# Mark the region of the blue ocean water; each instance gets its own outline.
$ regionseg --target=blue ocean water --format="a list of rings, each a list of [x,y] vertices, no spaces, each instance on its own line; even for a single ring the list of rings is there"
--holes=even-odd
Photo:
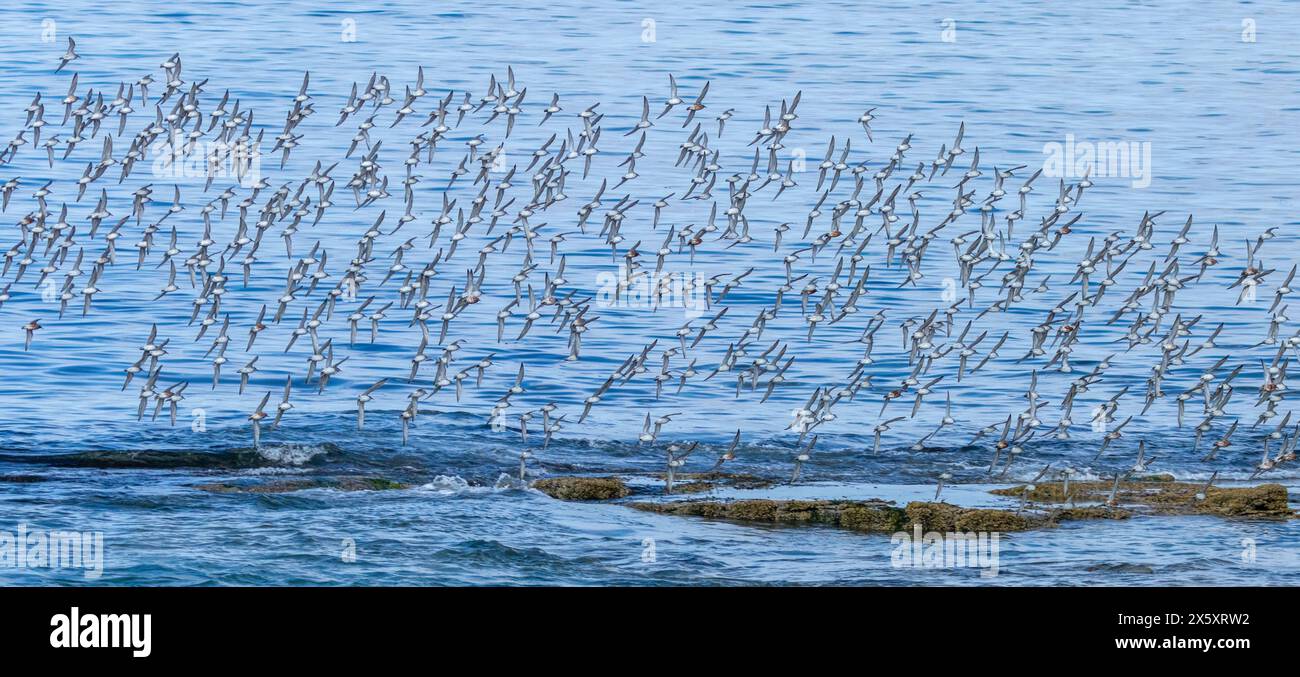
[[[890,538],[818,529],[768,528],[645,514],[616,504],[567,504],[500,481],[519,467],[518,414],[554,401],[567,422],[543,451],[533,422],[533,476],[661,472],[666,442],[704,444],[685,470],[705,469],[740,428],[736,470],[789,478],[800,439],[786,428],[815,388],[842,385],[867,347],[858,340],[873,313],[886,312],[872,355],[872,383],[825,422],[801,483],[774,495],[929,498],[944,471],[969,503],[989,503],[990,439],[970,444],[975,432],[1020,411],[1034,369],[1045,401],[1042,430],[1002,480],[1024,482],[1049,462],[1100,478],[1132,466],[1140,439],[1157,459],[1150,469],[1190,481],[1246,481],[1277,418],[1256,427],[1258,390],[1280,346],[1266,343],[1274,293],[1298,257],[1293,174],[1300,109],[1298,9],[1285,3],[1210,3],[1191,15],[1181,3],[1116,2],[1050,7],[1028,2],[955,6],[944,3],[757,3],[671,9],[654,3],[379,3],[78,3],[12,3],[0,9],[9,37],[0,47],[0,143],[18,135],[36,91],[47,103],[42,141],[57,133],[71,73],[110,101],[119,86],[152,72],[156,84],[113,147],[119,160],[164,90],[159,63],[180,52],[186,85],[205,80],[201,110],[209,113],[226,90],[273,142],[304,78],[316,109],[282,170],[279,152],[261,158],[272,191],[337,161],[335,207],[294,237],[292,259],[273,224],[247,286],[235,261],[221,310],[231,318],[229,360],[215,389],[207,350],[220,325],[196,341],[187,271],[180,266],[177,293],[155,300],[168,275],[161,256],[174,225],[183,259],[205,234],[201,210],[232,182],[170,176],[146,160],[119,186],[116,166],[78,202],[76,183],[118,121],[51,165],[32,142],[0,169],[0,181],[22,177],[4,214],[6,251],[23,237],[18,220],[39,207],[33,193],[50,179],[52,221],[66,202],[71,223],[84,224],[103,186],[114,216],[93,239],[79,229],[87,272],[114,221],[132,212],[131,191],[152,183],[155,199],[141,223],[130,218],[89,313],[82,317],[79,295],[60,318],[57,297],[38,281],[44,245],[21,281],[12,268],[0,280],[13,296],[0,307],[0,475],[44,480],[0,483],[0,526],[104,532],[104,575],[88,581],[80,571],[0,568],[3,583],[212,584],[1279,584],[1299,571],[1297,523],[1161,517],[1068,526],[1006,537],[996,579],[972,571],[892,568]],[[743,284],[706,311],[632,303],[597,306],[578,361],[566,361],[568,334],[546,316],[520,341],[521,310],[498,343],[495,314],[516,292],[510,278],[525,261],[524,237],[488,257],[482,301],[456,318],[413,384],[405,380],[421,334],[396,302],[376,341],[349,342],[346,316],[368,296],[397,301],[402,274],[379,286],[395,248],[414,237],[403,263],[417,273],[437,252],[426,244],[451,172],[480,133],[485,151],[503,142],[504,121],[479,110],[448,132],[414,190],[414,220],[397,232],[408,143],[447,91],[479,97],[509,66],[528,93],[498,168],[518,167],[499,225],[487,233],[496,190],[456,254],[441,264],[427,297],[438,305],[531,198],[531,152],[556,133],[551,150],[583,129],[578,113],[599,102],[603,133],[588,176],[571,160],[565,200],[529,219],[537,234],[531,283],[540,293],[552,236],[565,232],[566,279],[579,298],[596,294],[635,242],[650,266],[669,226],[705,226],[715,202],[722,233],[732,175],[767,174],[766,153],[755,171],[753,134],[799,94],[798,116],[778,152],[780,168],[805,165],[778,201],[755,181],[745,212],[753,242],[734,245],[713,237],[666,260],[669,273],[727,280],[753,267]],[[1015,189],[1048,158],[1044,148],[1072,141],[1149,147],[1147,177],[1099,176],[1069,214],[1084,214],[1055,249],[1036,255],[1027,286],[1048,285],[1007,312],[975,317],[997,298],[1004,263],[955,323],[1009,339],[986,369],[957,383],[952,356],[934,366],[946,379],[915,416],[893,424],[872,454],[882,397],[912,372],[898,326],[948,307],[958,270],[950,238],[980,229],[978,205],[993,187],[994,168],[1019,167],[995,218],[1016,209]],[[795,361],[767,400],[725,376],[702,381],[788,279],[781,260],[827,230],[829,213],[803,236],[829,139],[851,139],[850,167],[866,161],[865,202],[876,189],[871,179],[906,137],[911,147],[891,186],[951,143],[963,121],[965,153],[948,174],[918,185],[922,232],[940,225],[976,146],[983,174],[970,182],[977,205],[935,237],[915,285],[879,233],[863,253],[872,273],[856,317],[807,332],[797,287],[834,276],[838,244],[794,263],[798,282],[753,352],[780,338]],[[1160,339],[1126,351],[1127,322],[1107,322],[1192,215],[1180,276],[1193,275],[1217,225],[1220,263],[1177,297],[1174,313],[1202,318],[1188,339],[1194,347],[1222,322],[1216,346],[1172,368],[1165,390],[1177,394],[1225,355],[1219,378],[1241,363],[1236,396],[1207,439],[1240,420],[1232,444],[1209,461],[1192,440],[1200,403],[1180,428],[1171,394],[1139,416]],[[1089,310],[1069,374],[1046,369],[1047,356],[1018,361],[1049,309],[1067,299],[1078,260],[1113,231],[1130,238],[1145,214],[1159,212],[1150,249],[1131,261],[1099,309]],[[283,350],[304,309],[313,312],[381,211],[387,213],[365,286],[318,330],[348,362],[321,393],[302,380],[311,351],[306,338]],[[319,243],[331,275],[257,339],[258,370],[241,396],[237,383],[249,326],[282,293],[289,266]],[[697,115],[721,170],[710,200],[681,200],[696,169],[673,165],[690,132],[682,106],[658,120],[673,74],[687,103],[709,82],[708,107]],[[160,385],[190,381],[176,421],[136,417],[138,380],[121,387],[153,324],[168,343]],[[213,495],[194,484],[339,475],[389,476],[418,488],[396,491]],[[463,340],[453,371],[493,355],[481,388],[445,389],[425,401],[403,447],[399,414],[415,387],[429,388],[443,344]],[[725,305],[729,312],[691,355],[705,374],[656,398],[654,375],[684,322],[699,326]],[[371,114],[391,197],[358,209],[346,182],[365,151],[344,157],[359,123]],[[287,374],[295,378],[294,408],[254,452],[247,418],[267,391],[275,405]],[[657,338],[646,372],[610,392],[580,426],[581,403],[629,356]],[[391,79],[394,103],[334,125],[354,83],[363,90],[374,72]],[[1128,385],[1116,422],[1134,417],[1103,457],[1087,413]],[[1069,441],[1050,438],[1068,384],[1106,360],[1105,377],[1078,398]],[[1013,249],[1054,206],[1059,178],[1042,176],[1009,240]],[[1269,231],[1257,257],[1273,269],[1251,304],[1230,287],[1247,263],[1247,244]],[[635,143],[644,95],[653,121],[633,181],[615,188]],[[604,213],[626,194],[633,200],[614,251],[600,233]],[[138,271],[134,243],[171,206],[174,183],[185,209],[165,219]],[[421,65],[427,94],[403,124],[389,128]],[[491,410],[524,363],[525,390],[495,427]],[[368,408],[365,430],[355,429],[355,396],[380,378],[392,379]],[[466,210],[479,191],[473,163],[446,193]],[[654,446],[636,443],[647,415],[675,414]],[[582,233],[577,213],[605,179],[610,187]],[[236,236],[235,207],[211,228],[219,248]],[[137,467],[111,467],[95,454],[141,452]],[[950,394],[955,424],[909,450],[937,425]],[[845,171],[823,210],[853,194],[853,177]],[[1299,485],[1295,464],[1268,472],[1268,480]],[[71,35],[81,59],[54,73]],[[22,325],[36,318],[43,325],[26,351]],[[554,92],[564,110],[539,125]],[[911,414],[908,394],[882,418]],[[674,192],[655,228],[653,202]],[[874,107],[870,141],[856,119]],[[774,255],[774,227],[792,224]],[[905,192],[897,200],[902,226],[910,219]],[[1280,322],[1279,340],[1295,334],[1293,322]],[[720,136],[715,116],[734,108]]]

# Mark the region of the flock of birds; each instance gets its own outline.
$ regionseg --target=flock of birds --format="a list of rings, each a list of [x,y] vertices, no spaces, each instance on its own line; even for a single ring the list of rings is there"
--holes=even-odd
[[[519,343],[544,326],[569,337],[562,361],[581,360],[583,336],[597,328],[601,304],[566,276],[566,239],[598,238],[618,266],[622,290],[702,251],[743,250],[749,268],[697,279],[710,310],[633,353],[578,401],[550,402],[518,412],[529,376],[522,361],[490,412],[521,435],[520,475],[527,473],[530,429],[547,445],[565,423],[582,424],[596,407],[635,380],[653,382],[655,398],[714,379],[735,379],[735,398],[751,391],[760,403],[797,384],[790,369],[821,327],[852,328],[863,351],[837,381],[813,387],[788,428],[797,437],[792,482],[812,463],[819,428],[851,406],[854,419],[878,415],[871,453],[879,453],[892,424],[932,415],[936,427],[908,448],[922,452],[944,429],[957,426],[949,386],[976,377],[993,361],[1014,365],[1025,385],[1023,409],[976,429],[971,445],[990,454],[987,472],[1005,476],[1032,438],[1069,439],[1077,397],[1100,385],[1121,354],[1151,366],[1142,392],[1122,386],[1092,410],[1104,455],[1156,402],[1176,402],[1180,429],[1186,413],[1208,462],[1232,444],[1239,425],[1228,404],[1243,389],[1256,412],[1246,423],[1263,431],[1257,475],[1294,461],[1300,429],[1282,408],[1289,358],[1300,349],[1300,332],[1282,333],[1296,268],[1282,276],[1262,260],[1274,228],[1247,242],[1232,287],[1247,302],[1279,276],[1260,336],[1262,384],[1239,388],[1254,360],[1230,349],[1215,353],[1224,324],[1177,310],[1177,302],[1214,283],[1207,273],[1223,263],[1216,226],[1207,241],[1194,242],[1191,216],[1170,239],[1157,241],[1157,212],[1144,215],[1135,230],[1090,237],[1060,300],[1047,302],[1051,276],[1030,278],[1036,263],[1072,237],[1091,178],[1061,182],[1046,213],[1031,217],[1029,199],[1043,171],[981,166],[979,151],[963,148],[965,125],[929,160],[910,159],[910,134],[877,163],[852,159],[853,138],[832,138],[804,176],[782,152],[798,125],[801,94],[767,106],[739,171],[726,170],[718,146],[735,109],[702,120],[710,84],[686,94],[672,75],[662,103],[642,96],[640,119],[614,128],[630,139],[617,171],[575,209],[567,189],[591,173],[603,142],[600,103],[571,107],[558,95],[531,105],[511,69],[480,93],[428,91],[421,68],[402,94],[380,73],[353,87],[334,124],[356,126],[344,158],[279,185],[250,174],[213,194],[215,170],[203,182],[200,239],[184,243],[177,222],[191,214],[178,185],[168,192],[147,181],[129,193],[130,213],[113,215],[108,191],[133,179],[159,143],[181,144],[184,157],[203,147],[209,167],[239,166],[241,151],[287,164],[317,106],[306,74],[269,152],[262,153],[265,130],[228,90],[213,104],[203,81],[186,80],[178,53],[152,73],[112,90],[81,89],[75,72],[62,98],[33,98],[22,130],[0,150],[0,172],[24,152],[43,151],[51,169],[84,145],[101,149],[75,182],[28,184],[16,175],[0,183],[6,213],[21,188],[36,202],[17,222],[18,239],[3,252],[1,307],[15,290],[56,280],[58,315],[95,312],[107,271],[123,264],[169,271],[154,302],[188,293],[193,341],[210,341],[211,388],[220,386],[231,342],[246,332],[237,387],[242,395],[259,369],[259,351],[301,351],[306,363],[248,414],[254,447],[294,409],[296,399],[323,392],[346,366],[341,343],[381,342],[385,327],[419,328],[419,345],[396,374],[356,387],[356,425],[365,426],[367,405],[398,389],[403,445],[423,403],[444,391],[480,387],[497,354],[462,360],[471,340],[456,337],[460,317],[476,304],[496,301],[496,343]],[[895,318],[866,308],[873,263],[918,288],[925,263],[942,257],[946,238],[961,289],[927,312]],[[168,413],[172,425],[194,379],[165,376],[169,342],[153,325],[121,387],[138,386],[137,418]],[[1071,359],[1084,333],[1097,324],[1125,328],[1122,349],[1075,376],[1055,405],[1055,425],[1046,422],[1049,403],[1038,391],[1039,372],[1074,372]],[[634,188],[651,139],[682,129],[674,164],[681,186],[653,201],[617,191]],[[297,245],[325,216],[374,206],[382,212],[358,226],[354,250],[329,252],[318,241],[303,253]],[[762,235],[751,231],[749,204],[795,195],[816,176],[811,211]],[[667,490],[700,443],[657,443],[675,415],[646,413],[639,440],[666,455]],[[255,277],[284,280],[250,324],[223,313],[223,295],[247,291]],[[648,246],[626,233],[660,229],[665,211],[688,200],[710,203],[703,224],[671,225]],[[724,336],[727,297],[761,293],[770,300],[738,336]],[[565,127],[507,168],[506,142],[523,124]],[[1013,334],[999,325],[1014,307],[1038,314],[1023,355],[1001,356]],[[871,387],[878,340],[908,364],[907,376],[881,390]],[[399,127],[415,128],[391,188],[379,132]],[[432,176],[435,153],[470,123],[502,135],[496,144],[478,132],[453,154],[454,169]],[[769,324],[794,314],[803,327],[790,339],[763,340]],[[947,211],[922,219],[923,193],[953,191]],[[431,219],[417,207],[417,185],[425,183],[442,191]],[[1183,388],[1179,367],[1200,353],[1215,361]],[[39,349],[42,325],[58,319],[40,316],[23,325],[25,349]],[[1154,461],[1143,445],[1114,481],[1145,471]],[[740,430],[712,463],[714,471],[737,457]],[[765,264],[781,282],[774,290],[756,290]],[[871,144],[874,107],[856,119]],[[542,234],[547,216],[567,224],[564,233]],[[71,38],[58,72],[79,59]],[[833,273],[813,268],[818,257],[831,257]],[[488,277],[489,264],[501,262],[512,272]],[[445,297],[433,287],[439,276],[452,279]],[[656,309],[671,291],[657,285],[652,300]],[[284,345],[268,345],[267,332],[286,334]],[[988,175],[993,187],[981,195],[974,186]],[[463,241],[486,242],[467,258]],[[453,197],[457,182],[475,197]],[[73,219],[68,203],[91,211]],[[522,259],[506,258],[516,241]],[[289,261],[279,274],[271,258]]]

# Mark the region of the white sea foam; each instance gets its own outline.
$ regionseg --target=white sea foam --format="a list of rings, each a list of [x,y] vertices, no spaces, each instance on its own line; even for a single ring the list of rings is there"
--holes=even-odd
[[[270,476],[299,475],[311,472],[310,469],[300,467],[273,466],[269,467],[250,468],[244,474],[256,476]]]
[[[459,476],[438,475],[431,481],[415,488],[419,491],[433,492],[445,496],[473,493],[492,493],[527,488],[517,480],[519,479],[502,472],[492,486],[475,486]]]
[[[282,445],[265,446],[258,448],[257,452],[264,458],[275,463],[293,466],[298,466],[306,464],[316,457],[327,453],[324,448],[313,445],[303,445],[288,444]]]
[[[466,480],[458,476],[438,475],[430,482],[417,487],[417,490],[433,492],[443,495],[453,495],[467,492],[473,489]]]

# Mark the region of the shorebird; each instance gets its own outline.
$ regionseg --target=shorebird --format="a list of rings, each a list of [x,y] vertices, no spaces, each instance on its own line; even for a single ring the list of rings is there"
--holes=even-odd
[[[29,351],[35,332],[43,328],[39,320],[33,320],[25,324],[22,327],[25,333],[24,346],[24,351]]]
[[[546,447],[571,407],[583,406],[576,424],[604,425],[600,406],[689,397],[695,417],[719,380],[741,414],[762,422],[786,395],[803,403],[785,432],[798,448],[827,428],[853,430],[841,403],[863,396],[890,402],[908,397],[918,432],[911,450],[945,449],[969,462],[958,434],[997,437],[989,475],[1040,453],[1049,440],[1070,440],[1074,405],[1088,401],[1088,388],[1145,388],[1143,408],[1115,426],[1121,395],[1103,400],[1092,419],[1102,437],[1098,460],[1130,425],[1146,427],[1200,408],[1194,444],[1213,439],[1207,462],[1230,445],[1235,425],[1215,441],[1219,424],[1252,413],[1265,438],[1256,475],[1289,461],[1300,435],[1289,428],[1287,366],[1300,355],[1300,335],[1286,332],[1295,266],[1276,286],[1259,326],[1241,321],[1256,293],[1272,284],[1285,233],[1274,226],[1247,240],[1240,265],[1220,251],[1218,228],[1187,217],[1166,241],[1150,212],[1135,226],[1089,231],[1078,203],[1095,184],[1089,173],[1036,193],[1041,168],[1016,187],[1017,166],[993,165],[966,141],[964,121],[936,154],[914,159],[911,132],[878,159],[856,158],[851,146],[859,125],[872,144],[879,108],[840,121],[853,137],[827,124],[818,146],[816,189],[795,180],[802,158],[781,158],[799,130],[800,95],[767,104],[742,155],[719,138],[743,108],[727,108],[711,122],[700,119],[711,84],[684,99],[673,74],[661,114],[651,120],[649,94],[630,94],[615,141],[600,142],[609,101],[574,106],[574,129],[525,140],[522,172],[504,145],[519,122],[522,135],[562,114],[558,91],[546,107],[525,105],[527,89],[511,69],[479,92],[451,91],[431,102],[422,66],[406,86],[378,73],[352,86],[335,124],[352,123],[341,164],[323,157],[299,167],[316,98],[307,72],[265,142],[280,159],[219,189],[209,172],[200,201],[187,205],[177,184],[167,197],[131,171],[169,141],[183,161],[220,163],[262,142],[265,130],[233,92],[211,97],[173,54],[155,71],[106,94],[81,88],[75,71],[64,96],[32,98],[16,135],[0,145],[0,167],[48,164],[57,180],[6,175],[0,210],[16,205],[14,240],[3,250],[1,308],[29,302],[23,279],[61,312],[80,295],[84,316],[128,302],[125,280],[157,277],[144,300],[160,324],[178,309],[202,339],[214,325],[218,333],[204,352],[217,391],[232,332],[248,331],[238,389],[242,394],[255,373],[279,368],[257,354],[258,337],[269,331],[308,362],[303,407],[348,363],[380,380],[357,396],[359,430],[374,392],[389,381],[412,383],[400,415],[404,445],[422,402],[455,395],[457,409],[473,407],[494,355],[463,365],[456,358],[496,325],[500,356],[520,366],[493,408],[494,417],[521,403],[520,436],[540,413]],[[124,390],[141,373],[138,420],[149,403],[175,413],[188,380],[160,390],[158,376],[185,368],[189,353],[174,361],[154,330],[139,358],[125,366]],[[687,310],[685,321],[668,321],[667,349],[651,345],[608,374],[594,372],[611,340],[629,340],[648,325],[625,321],[624,307],[643,302],[648,314]],[[603,250],[618,267],[608,301],[576,279]],[[858,325],[855,318],[874,294],[878,303],[916,306],[887,343],[884,311]],[[975,391],[971,412],[1005,405],[992,426],[956,420],[951,399]],[[354,240],[323,239],[303,253],[303,237],[334,231],[352,212],[361,223]],[[1031,373],[1027,391],[1012,388],[1000,350],[1014,350]],[[758,199],[806,213],[801,230],[754,206]],[[672,416],[647,415],[637,441],[653,445]],[[1063,390],[1056,427],[1041,438],[1048,398]],[[1233,399],[1260,356],[1263,385]],[[1243,309],[1209,314],[1214,293],[1233,296]],[[655,121],[685,107],[680,139]],[[941,383],[949,384],[942,413],[921,407]],[[870,423],[875,452],[898,417]],[[284,264],[265,254],[267,237],[284,241]],[[229,295],[227,264],[242,269],[243,288]],[[71,153],[95,144],[107,119],[102,150],[77,161]],[[272,426],[292,407],[290,374]],[[1153,463],[1141,441],[1131,476]],[[739,431],[712,470],[736,458]],[[333,350],[338,331],[348,331],[348,356]],[[27,351],[43,321],[23,325]],[[257,446],[266,402],[251,417]],[[794,482],[811,453],[811,442],[795,460]],[[70,38],[59,71],[79,57]],[[369,346],[356,342],[364,321],[370,322]],[[933,180],[956,166],[950,185]],[[120,188],[103,185],[112,168]],[[96,204],[79,203],[99,186]],[[453,131],[469,120],[479,131]],[[1074,273],[1066,284],[1055,266]]]
[[[792,484],[796,483],[801,475],[804,464],[810,461],[812,452],[819,436],[813,435],[808,444],[795,458],[794,468],[790,482]]]
[[[1205,501],[1209,490],[1216,480],[1219,471],[1215,470],[1211,475],[1204,485],[1193,495],[1193,501]]]
[[[667,456],[667,460],[665,480],[665,494],[671,494],[676,475],[679,470],[685,463],[686,458],[692,454],[698,447],[698,442],[693,442],[684,448],[679,445],[673,444],[668,446],[666,450]]]
[[[741,432],[738,428],[736,433],[728,447],[720,456],[718,460],[709,472],[716,472],[720,470],[725,462],[735,460],[735,453],[740,441]]]
[[[664,108],[657,118],[662,118],[676,106],[682,104],[683,100],[678,95],[678,87],[674,76],[669,73],[670,85],[670,96],[665,102]]]
[[[60,62],[55,72],[60,72],[69,63],[81,57],[75,52],[76,44],[72,37],[67,37],[67,48],[65,52],[60,58]]]
[[[905,417],[895,417],[878,424],[873,429],[873,454],[878,454],[880,449],[880,442],[882,434],[890,429],[890,425],[899,421],[905,420]]]
[[[292,377],[287,375],[281,402],[277,405],[276,410],[275,417],[271,425],[272,429],[278,428],[284,414],[294,407],[289,401],[292,388]]]
[[[952,479],[952,474],[947,472],[939,474],[934,501],[937,502],[945,482]]]
[[[254,449],[260,448],[261,426],[261,422],[269,416],[264,410],[272,393],[269,390],[264,396],[255,410],[248,418],[252,423],[253,429],[253,445]]]

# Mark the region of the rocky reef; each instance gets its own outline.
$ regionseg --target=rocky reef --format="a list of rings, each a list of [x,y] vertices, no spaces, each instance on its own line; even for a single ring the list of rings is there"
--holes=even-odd
[[[627,504],[632,508],[662,514],[685,515],[749,522],[819,524],[860,531],[890,533],[910,528],[918,523],[925,531],[955,531],[1021,531],[1043,525],[1052,518],[1008,510],[965,508],[946,503],[928,502],[912,502],[901,508],[885,501],[743,499],[727,501],[693,500],[670,502],[636,502]]]
[[[661,514],[710,518],[749,523],[822,525],[862,532],[889,533],[920,527],[932,532],[1013,532],[1052,527],[1067,521],[1127,519],[1136,515],[1211,515],[1228,518],[1292,518],[1287,489],[1278,483],[1246,487],[1205,487],[1164,476],[1148,476],[1120,483],[1117,491],[1112,481],[1050,482],[993,489],[992,494],[1018,500],[1018,505],[1001,508],[972,508],[942,502],[914,501],[900,507],[887,500],[788,499],[782,500],[762,498],[718,500],[699,498],[665,501],[634,500],[622,503],[630,508]],[[387,478],[370,476],[315,476],[263,481],[216,482],[194,485],[194,489],[223,494],[278,494],[315,489],[346,491],[377,491],[407,489],[411,484]],[[534,480],[529,486],[555,499],[580,502],[609,501],[658,492],[634,485],[617,476],[562,476]],[[674,493],[698,494],[717,488],[766,489],[776,482],[752,475],[711,472],[678,475]],[[0,479],[32,481],[26,476]],[[651,474],[646,479],[663,479]]]
[[[634,509],[661,514],[709,518],[751,523],[823,525],[864,532],[890,533],[919,526],[929,532],[1013,532],[1052,527],[1066,521],[1128,519],[1136,515],[1214,515],[1223,517],[1286,518],[1295,516],[1288,504],[1287,488],[1276,483],[1249,487],[1212,487],[1201,497],[1201,485],[1179,482],[1170,476],[1152,475],[1121,483],[1113,504],[1108,504],[1114,482],[1071,482],[1067,488],[1063,483],[1041,483],[1030,487],[1023,485],[991,490],[993,494],[1021,500],[1014,508],[971,508],[943,502],[913,501],[902,508],[886,500],[748,499],[715,500],[699,498],[670,501],[634,501],[623,504]],[[535,481],[531,486],[556,499],[579,501],[604,501],[625,498],[634,492],[622,479],[611,477],[555,477]],[[698,493],[718,487],[762,489],[775,483],[762,477],[709,473],[679,475],[683,483],[674,487],[674,493]]]
[[[626,497],[630,492],[627,486],[621,479],[614,477],[559,477],[536,480],[531,486],[553,498],[562,500],[577,501],[607,500]]]

